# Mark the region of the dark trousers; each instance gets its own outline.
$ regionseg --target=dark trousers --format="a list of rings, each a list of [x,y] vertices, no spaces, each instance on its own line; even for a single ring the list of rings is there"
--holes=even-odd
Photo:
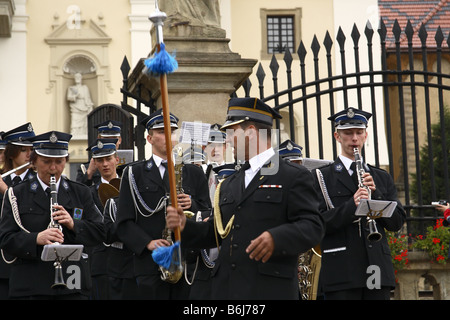
[[[390,300],[390,295],[391,287],[382,287],[379,289],[370,289],[363,287],[365,288],[356,288],[330,292],[326,292],[324,295],[324,300]]]
[[[109,299],[109,295],[108,291],[109,287],[108,276],[106,275],[98,275],[96,276],[92,276],[92,282],[91,297],[89,297],[93,300],[107,300]]]
[[[9,279],[0,279],[0,300],[5,300],[9,299]]]
[[[138,292],[137,284],[135,278],[121,278],[109,277],[109,292],[111,300],[129,300],[140,299]]]
[[[178,282],[174,284],[161,280],[159,273],[154,275],[139,276],[136,278],[138,286],[138,293],[139,299],[150,300],[187,300],[189,297],[189,291],[190,287],[186,282],[183,276]]]

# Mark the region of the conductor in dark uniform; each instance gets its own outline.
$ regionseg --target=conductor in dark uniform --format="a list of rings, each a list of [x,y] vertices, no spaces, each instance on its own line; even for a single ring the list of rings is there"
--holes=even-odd
[[[87,298],[90,288],[90,274],[86,259],[82,258],[78,261],[67,261],[62,263],[62,271],[63,277],[66,281],[67,287],[51,288],[55,281],[55,268],[52,261],[42,261],[41,256],[44,245],[56,242],[67,244],[81,244],[85,246],[92,246],[102,242],[104,238],[104,231],[101,214],[95,206],[89,189],[84,185],[69,180],[62,174],[68,159],[68,146],[71,135],[55,131],[32,137],[34,150],[30,159],[38,174],[35,178],[24,181],[13,188],[9,188],[5,196],[0,224],[0,246],[6,256],[12,263],[10,279],[10,297],[14,299],[80,299]],[[51,175],[56,177],[57,199],[57,204],[53,213],[50,207],[50,199],[45,190],[49,188]],[[52,214],[54,220],[62,226],[62,231],[57,228],[49,228]]]
[[[117,234],[120,240],[130,249],[134,252],[134,266],[141,299],[188,299],[189,288],[183,277],[174,284],[162,280],[159,267],[153,260],[151,255],[153,250],[160,246],[168,246],[172,244],[162,235],[166,227],[165,214],[169,192],[168,175],[165,162],[170,155],[166,155],[166,143],[164,130],[172,130],[178,128],[178,119],[170,113],[170,128],[164,128],[164,120],[161,108],[141,122],[148,130],[147,140],[152,146],[152,158],[128,166],[123,172],[119,200],[119,205],[117,213]],[[179,206],[186,211],[196,212],[210,209],[211,205],[206,178],[202,169],[198,166],[190,164],[184,164],[182,171],[182,185],[184,192],[177,197]]]
[[[211,299],[253,299],[258,300],[269,299],[298,300],[299,296],[297,272],[297,259],[299,254],[318,244],[321,240],[324,233],[323,219],[319,212],[318,196],[314,189],[311,172],[302,166],[282,160],[271,146],[271,132],[273,118],[282,118],[276,111],[257,98],[234,98],[229,100],[227,120],[221,129],[227,129],[227,138],[235,148],[235,159],[249,161],[241,166],[239,171],[228,177],[217,187],[214,205],[214,218],[204,222],[193,222],[187,219],[172,207],[168,209],[167,221],[169,227],[174,228],[180,225],[182,245],[190,247],[216,247],[216,232],[221,246],[212,274]]]
[[[402,227],[405,220],[405,212],[397,197],[397,192],[392,177],[385,171],[364,163],[363,183],[370,189],[371,199],[397,201],[397,207],[390,218],[381,218],[375,219],[377,229],[382,237],[379,241],[368,240],[369,231],[366,218],[354,216],[361,199],[369,199],[369,191],[365,188],[358,188],[358,182],[355,166],[354,148],[358,148],[360,155],[368,135],[366,128],[371,114],[367,112],[353,108],[347,108],[328,118],[334,123],[335,128],[334,137],[341,146],[341,154],[333,163],[318,169],[321,172],[314,172],[318,192],[321,196],[321,211],[326,222],[326,234],[321,244],[322,254],[322,264],[320,276],[320,285],[326,299],[350,299],[354,300],[369,299],[389,299],[390,291],[395,285],[394,269],[392,264],[390,251],[384,230],[397,231]],[[375,274],[372,270],[370,266],[375,267]]]

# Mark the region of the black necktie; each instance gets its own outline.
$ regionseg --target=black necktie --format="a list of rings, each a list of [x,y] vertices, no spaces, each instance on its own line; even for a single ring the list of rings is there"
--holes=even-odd
[[[250,168],[250,165],[248,161],[246,162],[242,165],[242,170],[244,170],[244,171]]]
[[[17,185],[22,181],[20,177],[21,176],[15,176],[13,180],[12,181],[12,187],[16,186]]]
[[[51,191],[50,187],[47,187],[45,190],[46,196],[47,194],[48,199],[50,199],[51,195]]]
[[[163,176],[163,180],[166,190],[166,192],[169,192],[170,188],[168,172],[167,162],[161,162],[161,165],[164,166],[165,170]]]
[[[246,187],[245,184],[245,171],[250,168],[250,165],[248,161],[246,161],[241,167],[241,171],[243,172],[242,185],[242,190],[244,191]]]
[[[358,175],[356,168],[356,162],[352,162],[351,166],[350,167],[351,170],[353,170],[352,179],[356,186],[358,186],[359,182],[358,184],[358,178],[357,173]]]

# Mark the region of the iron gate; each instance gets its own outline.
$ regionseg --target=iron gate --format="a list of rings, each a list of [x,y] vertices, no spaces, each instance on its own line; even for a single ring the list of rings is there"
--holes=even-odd
[[[336,38],[340,54],[336,61],[340,62],[341,74],[333,74],[332,53],[333,41],[329,33],[325,35],[323,43],[326,53],[327,77],[319,77],[319,55],[321,48],[318,38],[314,36],[311,45],[314,79],[307,81],[307,69],[305,58],[308,53],[302,40],[297,51],[301,78],[300,85],[293,84],[292,73],[292,64],[294,60],[289,50],[285,50],[283,60],[286,67],[287,89],[278,90],[278,73],[280,65],[274,54],[270,63],[270,69],[274,92],[266,96],[264,82],[267,76],[260,62],[256,73],[260,98],[278,110],[287,110],[289,118],[290,139],[296,141],[295,120],[294,109],[300,111],[304,122],[303,139],[304,156],[310,157],[312,148],[318,148],[319,159],[324,159],[324,148],[329,148],[323,141],[324,134],[329,134],[334,130],[324,114],[333,114],[338,111],[336,97],[337,92],[341,95],[344,109],[349,107],[349,95],[356,95],[358,108],[372,113],[373,143],[370,147],[374,155],[374,165],[380,166],[378,121],[384,121],[388,156],[388,171],[394,178],[407,214],[407,234],[422,233],[426,225],[441,217],[429,202],[441,199],[449,199],[448,164],[448,130],[445,119],[445,103],[444,98],[450,91],[450,86],[444,81],[450,79],[450,75],[443,72],[441,63],[449,61],[449,53],[450,35],[446,42],[446,48],[443,47],[444,35],[439,27],[434,37],[436,46],[427,46],[428,33],[423,25],[416,35],[409,20],[403,31],[396,19],[392,26],[392,30],[387,30],[385,22],[381,19],[378,30],[381,52],[381,70],[375,70],[373,55],[373,36],[375,32],[368,21],[364,31],[367,52],[368,70],[360,70],[360,45],[361,35],[355,24],[351,33],[351,38],[353,42],[354,72],[347,74],[345,43],[346,37],[341,28],[338,30]],[[438,149],[433,139],[432,124],[432,110],[437,110],[439,131]],[[247,97],[253,84],[248,79],[242,86]],[[378,87],[383,89],[383,101],[377,101],[375,93]],[[424,156],[421,150],[432,160],[427,166],[421,165],[421,160]],[[421,48],[413,47],[413,37],[420,38]],[[426,133],[420,133],[418,125],[426,121]],[[370,98],[363,102],[362,90],[368,90]],[[337,158],[337,148],[335,140],[332,145],[333,158]],[[429,67],[431,55],[437,69],[433,72]],[[423,178],[429,177],[430,182],[425,191],[423,187]],[[382,104],[385,114],[377,114],[377,104]],[[423,91],[424,98],[418,102],[417,90]],[[318,144],[312,146],[311,135],[317,136]],[[418,57],[422,59],[422,69],[416,69]],[[402,45],[402,36],[407,38],[407,46]],[[330,109],[325,111],[323,106],[325,99]],[[393,39],[394,47],[388,46],[388,39]],[[437,106],[432,105],[436,99]],[[278,120],[277,127],[281,126]]]

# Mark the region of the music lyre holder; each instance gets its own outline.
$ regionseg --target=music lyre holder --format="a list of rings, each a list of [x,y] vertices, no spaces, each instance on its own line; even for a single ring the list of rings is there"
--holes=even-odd
[[[383,216],[384,210],[392,203],[388,203],[385,207],[380,210],[377,210],[371,209],[370,204],[370,202],[367,203],[368,209],[368,211],[367,216],[372,219],[375,219]]]
[[[67,287],[64,281],[62,273],[62,262],[67,261],[80,261],[83,249],[83,245],[67,245],[57,243],[44,246],[41,256],[41,261],[53,261],[55,269],[55,281],[51,288]]]
[[[392,216],[392,214],[395,209],[397,205],[397,201],[377,200],[361,199],[360,204],[359,204],[355,213],[356,216],[366,216],[369,218],[374,219],[378,218],[383,217],[387,218]]]
[[[370,200],[372,199],[361,199],[360,204],[359,204],[355,213],[356,216],[367,216],[367,223],[369,230],[369,234],[366,238],[370,241],[379,241],[382,237],[381,233],[377,229],[375,219],[383,217],[388,218],[392,216],[393,212],[397,205],[397,201]]]

